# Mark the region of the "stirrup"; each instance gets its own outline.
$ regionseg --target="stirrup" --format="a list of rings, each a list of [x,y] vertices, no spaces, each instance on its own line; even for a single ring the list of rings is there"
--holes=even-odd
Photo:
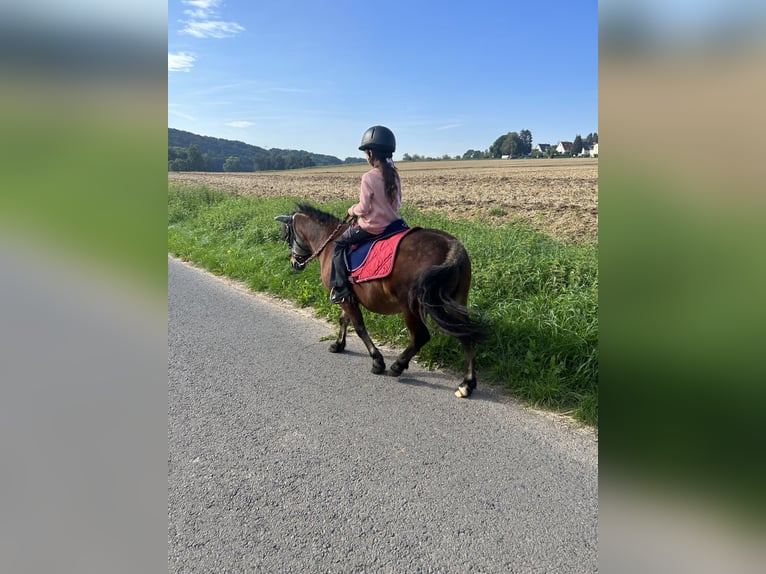
[[[330,294],[330,301],[334,304],[339,304],[344,302],[351,297],[351,293],[347,290],[339,292],[333,287]]]

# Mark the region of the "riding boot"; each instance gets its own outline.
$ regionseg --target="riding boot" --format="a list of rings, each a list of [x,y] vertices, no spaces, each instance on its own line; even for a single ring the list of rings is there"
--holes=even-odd
[[[341,244],[336,243],[333,254],[330,281],[331,292],[330,299],[332,303],[340,303],[351,295],[351,290],[347,278],[347,269],[345,259],[345,246]]]
[[[331,299],[332,303],[341,302],[352,294],[351,287],[348,281],[348,269],[346,265],[346,250],[352,245],[362,242],[375,236],[375,234],[370,233],[358,225],[351,225],[335,242],[333,257],[333,266],[334,276],[331,272]]]

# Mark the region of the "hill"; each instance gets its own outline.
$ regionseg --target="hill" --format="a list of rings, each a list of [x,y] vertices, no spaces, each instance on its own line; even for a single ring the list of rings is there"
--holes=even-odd
[[[278,170],[318,166],[327,166],[343,164],[345,162],[334,156],[313,153],[302,150],[280,149],[275,148],[267,149],[242,142],[200,135],[168,127],[168,171],[210,171],[214,172],[231,171],[253,171]],[[195,151],[189,149],[196,145],[201,153],[201,158],[195,155]]]

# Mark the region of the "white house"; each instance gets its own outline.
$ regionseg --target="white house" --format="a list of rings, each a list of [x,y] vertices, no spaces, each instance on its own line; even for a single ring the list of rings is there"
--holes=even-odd
[[[591,148],[588,144],[584,143],[583,142],[582,147],[582,148],[579,154],[577,154],[577,157],[590,157],[591,155]]]

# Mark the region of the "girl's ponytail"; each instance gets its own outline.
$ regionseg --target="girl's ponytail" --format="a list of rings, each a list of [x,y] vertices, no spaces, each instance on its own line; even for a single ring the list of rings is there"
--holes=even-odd
[[[399,200],[400,186],[400,179],[398,171],[394,163],[390,153],[383,157],[378,156],[378,153],[383,153],[376,150],[372,150],[373,158],[378,161],[383,174],[386,196],[392,204],[396,204]]]

